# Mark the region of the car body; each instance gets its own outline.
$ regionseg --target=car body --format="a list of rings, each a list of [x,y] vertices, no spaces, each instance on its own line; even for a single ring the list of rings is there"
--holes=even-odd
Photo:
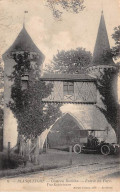
[[[119,145],[117,144],[107,143],[104,141],[99,142],[97,138],[95,137],[91,140],[91,144],[89,141],[87,143],[83,143],[83,144],[78,143],[74,145],[73,150],[76,153],[82,153],[80,152],[89,153],[100,153],[104,155],[114,154],[118,152]]]

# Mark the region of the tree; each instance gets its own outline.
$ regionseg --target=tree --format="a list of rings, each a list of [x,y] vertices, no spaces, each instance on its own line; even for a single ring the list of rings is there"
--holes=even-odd
[[[0,106],[1,108],[3,105],[3,92],[4,82],[4,78],[3,74],[4,74],[3,68],[1,64],[1,61],[0,64],[0,103],[1,101]]]
[[[75,14],[79,13],[79,12],[84,10],[85,6],[82,4],[84,4],[84,0],[45,0],[47,1],[47,5],[50,9],[52,12],[55,19],[61,20],[62,16],[64,10],[68,12],[77,13]]]
[[[97,89],[99,90],[101,97],[101,99],[104,105],[104,107],[102,107],[98,105],[97,106],[102,113],[103,113],[109,124],[111,124],[112,128],[116,131],[115,132],[118,139],[118,122],[117,124],[118,118],[118,109],[119,109],[117,100],[115,96],[116,95],[114,91],[116,88],[114,81],[116,81],[116,76],[118,72],[118,71],[117,67],[116,70],[106,69],[102,72],[98,72],[100,73],[98,77],[97,75]]]
[[[13,84],[11,90],[11,100],[8,105],[12,111],[18,123],[18,132],[23,135],[27,138],[34,138],[40,135],[45,129],[50,127],[51,124],[53,124],[60,114],[60,109],[59,111],[60,106],[59,104],[53,105],[46,104],[42,102],[42,99],[47,97],[51,92],[52,88],[52,84],[51,83],[47,84],[39,79],[39,68],[37,59],[36,57],[37,64],[36,62],[36,66],[32,67],[31,64],[29,57],[29,53],[28,52],[24,52],[24,54],[14,55],[13,57],[16,63],[14,67],[14,70],[11,75],[10,78],[13,82]],[[22,88],[22,84],[21,75],[23,75],[27,72],[29,75],[29,79],[27,88],[23,89]]]
[[[0,133],[0,151],[4,150],[3,149],[3,114],[4,116],[3,109],[3,89],[4,85],[3,74],[3,68],[1,64],[2,64],[0,60],[0,128],[1,126]]]
[[[112,53],[114,57],[114,58],[118,60],[117,64],[119,67],[119,71],[120,69],[120,64],[119,60],[120,56],[120,24],[119,26],[114,28],[114,33],[112,35],[113,40],[114,38],[115,44],[115,45],[112,49]],[[117,104],[117,128],[118,140],[120,144],[120,104]]]
[[[120,26],[114,28],[114,33],[112,35],[113,40],[114,38],[115,43],[115,47],[112,48],[112,52],[114,56],[115,59],[118,59],[120,56]]]
[[[58,51],[58,53],[54,56],[52,61],[48,68],[46,66],[46,71],[60,73],[69,73],[73,74],[78,73],[83,73],[85,68],[90,64],[92,57],[91,53],[82,48],[78,48],[75,50],[72,49],[67,51],[61,50],[63,51]],[[52,67],[51,69],[49,68]]]

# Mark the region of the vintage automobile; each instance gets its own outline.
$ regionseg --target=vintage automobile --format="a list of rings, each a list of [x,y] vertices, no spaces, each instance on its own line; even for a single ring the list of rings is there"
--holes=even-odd
[[[83,152],[86,153],[100,153],[104,155],[114,154],[118,153],[118,152],[120,148],[118,144],[112,143],[107,143],[104,141],[99,141],[97,137],[95,137],[95,132],[104,131],[104,132],[107,130],[91,129],[79,130],[75,130],[73,131],[69,129],[67,131],[63,131],[63,129],[62,128],[59,132],[57,131],[53,132],[55,133],[50,133],[47,140],[48,148],[53,149],[64,151],[70,151],[78,154]]]
[[[93,152],[104,154],[102,155],[117,154],[119,150],[119,148],[120,148],[118,144],[112,143],[107,143],[103,141],[99,142],[99,141],[96,137],[92,137],[94,138],[91,138],[91,140],[88,139],[87,143],[80,144],[78,143],[74,145],[73,149],[74,153],[78,153],[79,154],[83,152],[86,153],[92,153],[90,152],[94,153]]]

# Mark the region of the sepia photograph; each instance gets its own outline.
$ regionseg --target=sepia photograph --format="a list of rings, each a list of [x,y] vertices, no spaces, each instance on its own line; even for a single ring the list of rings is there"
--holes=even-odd
[[[13,0],[0,0],[0,192],[120,192],[120,0]]]

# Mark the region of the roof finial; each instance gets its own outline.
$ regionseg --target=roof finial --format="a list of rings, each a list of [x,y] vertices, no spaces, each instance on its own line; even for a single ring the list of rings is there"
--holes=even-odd
[[[29,12],[28,11],[24,11],[24,15],[23,22],[23,27],[25,27],[25,21],[26,17],[25,19],[25,14]]]
[[[103,14],[103,0],[101,0],[101,11],[102,9],[101,14]]]

